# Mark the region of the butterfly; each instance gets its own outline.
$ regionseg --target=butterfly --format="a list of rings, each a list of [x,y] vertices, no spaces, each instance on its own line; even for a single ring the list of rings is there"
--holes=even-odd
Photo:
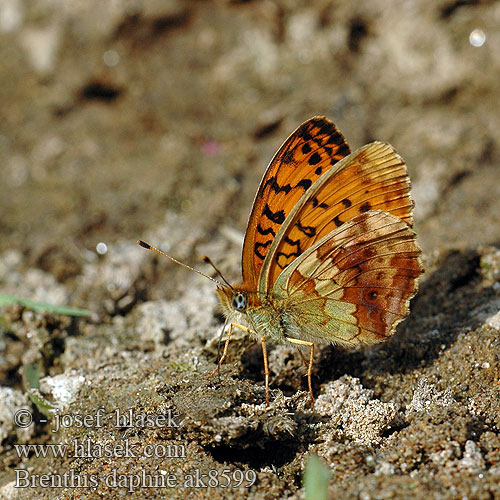
[[[314,401],[311,380],[315,344],[323,343],[349,347],[374,344],[387,340],[394,334],[396,326],[408,315],[410,299],[417,293],[418,279],[423,272],[419,246],[412,228],[414,204],[410,194],[411,185],[405,163],[390,144],[375,141],[352,153],[344,138],[332,122],[325,117],[318,116],[307,120],[292,133],[274,156],[263,177],[256,195],[246,230],[242,253],[242,282],[236,285],[211,279],[217,282],[217,294],[226,319],[223,331],[229,326],[222,354],[211,376],[218,372],[226,357],[232,330],[238,327],[261,341],[263,351],[266,406],[269,406],[269,370],[266,342],[296,345],[306,367],[311,407]],[[308,361],[301,351],[302,347],[310,348]],[[160,251],[141,241],[140,245],[165,255]]]

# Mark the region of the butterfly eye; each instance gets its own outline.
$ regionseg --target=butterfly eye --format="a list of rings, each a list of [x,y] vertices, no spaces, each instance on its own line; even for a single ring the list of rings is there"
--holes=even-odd
[[[231,302],[232,307],[236,310],[241,312],[245,311],[245,310],[247,306],[247,300],[246,295],[240,292],[238,292],[233,295]]]

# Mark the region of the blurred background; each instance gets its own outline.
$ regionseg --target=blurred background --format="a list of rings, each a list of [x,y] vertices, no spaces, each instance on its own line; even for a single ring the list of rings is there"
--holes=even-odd
[[[57,302],[67,292],[81,304],[91,295],[77,278],[85,274],[91,282],[103,274],[94,270],[100,259],[115,258],[117,267],[131,265],[145,250],[135,249],[136,238],[152,239],[151,243],[195,264],[219,236],[225,243],[211,250],[236,256],[225,267],[238,278],[239,248],[255,191],[268,162],[285,138],[304,120],[323,113],[336,123],[353,150],[374,139],[391,142],[408,164],[413,184],[419,240],[426,254],[438,249],[464,248],[497,241],[500,216],[499,149],[500,3],[492,1],[308,1],[210,1],[152,0],[108,1],[0,0],[0,171],[0,250],[3,254],[3,282],[7,289],[21,280],[6,276],[15,269],[39,269],[54,277],[52,299]],[[112,272],[115,285],[106,284],[107,291],[128,288]],[[69,287],[57,296],[55,282]],[[210,254],[218,262],[224,255]]]
[[[14,490],[12,469],[21,463],[9,443],[50,440],[48,427],[39,425],[22,436],[11,420],[16,407],[30,406],[21,383],[28,373],[56,405],[66,405],[72,396],[72,411],[88,412],[99,406],[146,409],[158,413],[173,407],[191,417],[182,432],[166,438],[188,440],[190,457],[170,466],[208,470],[225,464],[256,468],[260,479],[250,498],[297,498],[304,457],[313,450],[329,462],[335,498],[371,498],[385,489],[390,497],[443,498],[493,498],[498,490],[499,437],[498,358],[500,251],[489,245],[500,243],[500,56],[500,2],[491,0],[249,1],[115,0],[0,0],[0,293],[58,305],[72,305],[92,311],[91,319],[79,321],[42,309],[40,313],[14,306],[0,314],[0,498],[34,498],[31,489]],[[285,347],[268,347],[272,390],[275,416],[270,420],[262,404],[262,351],[247,335],[234,334],[221,380],[201,378],[213,369],[222,321],[212,283],[137,246],[139,238],[210,274],[200,257],[208,254],[230,280],[239,280],[241,245],[253,198],[269,160],[297,125],[315,115],[325,115],[335,123],[353,150],[373,140],[389,141],[405,159],[412,179],[417,233],[427,268],[410,315],[389,343],[349,354],[329,347],[318,349],[313,377],[314,393],[328,398],[319,420],[307,420],[299,405],[304,382],[301,359]],[[60,462],[27,460],[22,465],[41,472],[70,469],[88,473],[119,465],[132,470],[163,470],[164,460]],[[93,435],[100,442],[122,442],[123,434],[104,429]],[[164,442],[165,434],[135,434],[134,439]],[[38,498],[67,498],[65,490],[50,489]],[[207,498],[226,498],[225,490],[207,489]],[[74,490],[77,498],[96,498],[94,490]],[[123,497],[111,488],[105,498]]]

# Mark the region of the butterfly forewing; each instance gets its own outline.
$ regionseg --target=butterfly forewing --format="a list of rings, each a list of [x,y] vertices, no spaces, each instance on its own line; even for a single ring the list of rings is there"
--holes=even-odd
[[[264,293],[271,288],[281,272],[300,255],[322,238],[358,215],[374,209],[390,213],[403,220],[410,226],[413,222],[412,212],[413,204],[410,195],[410,183],[405,163],[388,143],[375,142],[359,149],[340,162],[316,181],[307,192],[295,205],[270,248],[261,273],[259,288]]]
[[[278,300],[284,300],[289,306],[296,324],[289,326],[297,338],[314,342],[331,342],[349,346],[360,344],[370,344],[382,341],[393,334],[396,326],[408,313],[410,300],[417,291],[417,280],[423,271],[420,256],[421,251],[417,244],[415,234],[405,222],[387,212],[369,211],[355,217],[318,242],[298,258],[282,272],[275,284],[272,293]]]
[[[249,287],[255,289],[264,260],[273,240],[295,204],[317,179],[340,160],[349,154],[350,150],[342,135],[336,128],[333,123],[324,117],[314,117],[302,124],[283,144],[271,162],[262,180],[254,201],[253,209],[248,222],[243,249],[242,262],[243,281]]]

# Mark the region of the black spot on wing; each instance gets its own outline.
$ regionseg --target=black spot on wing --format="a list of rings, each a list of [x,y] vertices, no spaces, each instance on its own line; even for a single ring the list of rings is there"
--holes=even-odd
[[[359,264],[355,264],[357,265],[352,266],[352,269],[356,269],[356,270],[358,273],[359,274],[357,275],[362,274],[363,271],[360,265]]]
[[[323,202],[321,203],[320,204],[317,198],[313,196],[314,197],[311,197],[309,201],[311,202],[314,208],[318,207],[325,209],[329,207],[329,205]]]
[[[316,232],[316,228],[312,226],[302,226],[299,220],[296,224],[296,226],[300,231],[306,235],[306,236],[311,237],[315,236]]]
[[[263,229],[259,223],[257,226],[257,232],[262,235],[267,235],[271,234],[274,238],[275,235],[275,231],[271,228]]]
[[[344,145],[345,145],[343,138],[339,132],[334,129],[330,131],[328,141],[327,139],[326,144],[332,144],[337,146]]]
[[[290,149],[283,154],[281,158],[281,162],[284,164],[289,164],[294,162],[294,153],[293,149]]]
[[[302,179],[301,181],[297,183],[296,187],[302,187],[304,190],[304,192],[307,191],[312,184],[312,181],[309,179]]]
[[[359,209],[360,212],[366,212],[370,210],[371,208],[371,204],[368,202],[366,202],[360,206]]]
[[[343,223],[344,222],[340,220],[338,216],[335,216],[333,219],[333,220],[337,227],[340,227]]]
[[[265,256],[265,254],[262,254],[260,251],[261,248],[266,248],[270,245],[272,240],[269,240],[263,243],[256,243],[254,246],[254,253],[259,259],[264,260]]]
[[[340,145],[338,149],[335,153],[334,156],[331,157],[330,161],[330,165],[334,165],[343,158],[350,154],[350,149],[348,145],[344,143],[344,144]]]
[[[320,166],[316,168],[315,173],[317,175],[321,175],[322,173],[322,167]]]
[[[270,186],[269,187],[276,193],[283,192],[286,194],[288,194],[292,188],[289,184],[288,184],[281,186],[277,183],[276,178],[277,177],[271,176],[266,182],[264,187]]]
[[[315,152],[309,157],[308,161],[309,165],[315,165],[321,161],[321,157],[319,154]]]
[[[344,143],[343,143],[336,152],[335,155],[342,155],[342,157],[346,156],[350,154],[350,149],[348,145]]]
[[[283,210],[280,210],[276,212],[274,212],[269,208],[268,204],[266,204],[262,213],[263,217],[264,216],[274,223],[281,224],[284,222],[285,218],[285,214]]]
[[[341,203],[345,206],[343,207],[349,208],[352,204],[352,202],[348,199],[347,198],[342,200],[341,199]]]
[[[276,255],[276,262],[278,266],[282,269],[283,269],[293,260],[301,254],[300,250],[297,250],[297,251],[287,254],[283,252],[278,252]]]
[[[307,142],[311,141],[312,137],[309,131],[310,125],[309,123],[305,123],[300,127],[299,128],[296,133],[296,136],[299,137],[303,138],[305,142]]]
[[[338,131],[336,129],[333,123],[329,121],[323,121],[320,128],[319,133],[320,135],[329,136],[336,136],[340,135]]]
[[[311,152],[312,148],[311,147],[308,143],[305,143],[302,147],[302,152],[303,154],[307,154]]]
[[[301,240],[291,240],[287,235],[284,239],[285,242],[292,246],[295,246],[296,248],[296,252],[298,253],[289,254],[291,255],[295,255],[297,256],[301,254],[300,241]]]

